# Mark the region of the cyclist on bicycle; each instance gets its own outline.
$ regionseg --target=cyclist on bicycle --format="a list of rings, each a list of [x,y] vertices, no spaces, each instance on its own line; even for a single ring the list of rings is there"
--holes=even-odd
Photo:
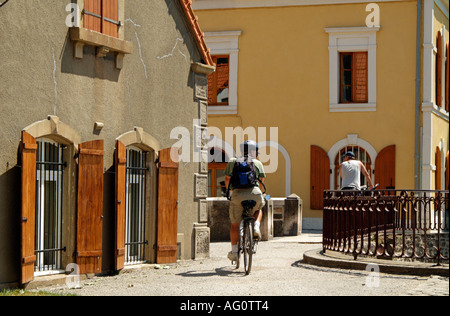
[[[355,155],[352,151],[348,151],[344,157],[344,162],[341,163],[339,168],[340,172],[340,175],[342,179],[342,190],[361,190],[360,177],[361,171],[366,178],[369,184],[369,189],[373,189],[373,184],[371,178],[366,169],[364,165],[361,161],[355,159]]]
[[[236,161],[243,159],[253,162],[256,179],[262,182],[265,177],[264,169],[262,163],[256,159],[258,155],[258,146],[256,142],[252,141],[246,141],[240,145],[241,153],[245,156],[240,158],[233,158],[229,161],[225,170],[225,179],[226,187],[233,191],[230,202],[229,213],[231,224],[230,235],[232,250],[228,255],[228,258],[232,261],[237,261],[238,253],[239,229],[242,218],[243,208],[240,202],[247,200],[252,200],[256,201],[256,205],[250,215],[255,218],[254,231],[254,235],[259,238],[261,238],[260,227],[262,216],[262,208],[264,207],[265,203],[264,197],[259,187],[258,181],[255,181],[251,188],[234,188],[230,181],[232,176]]]

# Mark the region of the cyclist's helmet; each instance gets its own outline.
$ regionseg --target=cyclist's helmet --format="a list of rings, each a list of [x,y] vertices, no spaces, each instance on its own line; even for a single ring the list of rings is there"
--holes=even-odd
[[[241,153],[245,155],[249,155],[248,154],[250,150],[255,150],[257,155],[258,155],[259,148],[258,144],[254,141],[250,140],[246,141],[244,141],[240,146]]]

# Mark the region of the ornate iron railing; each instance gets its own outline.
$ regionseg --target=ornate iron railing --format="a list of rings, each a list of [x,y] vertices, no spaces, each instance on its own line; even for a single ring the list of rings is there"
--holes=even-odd
[[[353,256],[355,260],[361,255],[390,259],[409,260],[419,260],[427,262],[433,262],[440,266],[442,260],[448,260],[449,237],[449,191],[407,190],[379,190],[375,191],[324,191],[323,237],[323,251],[328,250],[342,252]]]

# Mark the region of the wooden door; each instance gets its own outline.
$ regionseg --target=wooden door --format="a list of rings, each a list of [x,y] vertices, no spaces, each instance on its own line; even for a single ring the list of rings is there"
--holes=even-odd
[[[330,163],[328,155],[323,149],[315,145],[311,145],[310,164],[310,209],[323,209],[323,191],[330,189]]]
[[[379,185],[379,190],[386,189],[395,189],[395,182],[396,146],[394,145],[385,147],[383,150],[381,150],[376,159],[375,164],[375,183]]]
[[[157,263],[175,263],[177,259],[177,236],[178,202],[178,148],[169,148],[160,151],[159,155],[158,186],[158,199],[157,222],[157,250],[156,248]],[[171,158],[172,151],[172,157],[176,158],[174,162]]]
[[[22,188],[21,197],[21,265],[21,284],[26,284],[34,279],[34,264],[36,260],[35,252],[35,216],[36,179],[36,165],[37,143],[33,136],[32,136],[24,131],[22,132],[21,153],[22,166],[21,179],[21,184]]]
[[[125,222],[126,200],[126,162],[127,158],[126,147],[123,143],[117,140],[116,142],[115,161],[115,231],[115,269],[120,270],[124,268],[125,256]]]
[[[102,264],[102,231],[103,197],[103,174],[104,140],[97,140],[80,144],[78,156],[78,194],[77,217],[77,242],[76,263],[78,264],[81,274],[90,273],[100,273]]]

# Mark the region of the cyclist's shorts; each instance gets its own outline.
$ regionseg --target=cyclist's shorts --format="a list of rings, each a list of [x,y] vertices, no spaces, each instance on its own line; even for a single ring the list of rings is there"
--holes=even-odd
[[[257,186],[253,188],[241,189],[234,189],[232,192],[232,196],[231,198],[229,212],[231,223],[234,224],[240,223],[242,219],[243,208],[240,202],[247,200],[252,200],[256,201],[256,205],[250,213],[249,215],[253,216],[254,212],[263,208],[265,204],[265,200],[261,191]]]

